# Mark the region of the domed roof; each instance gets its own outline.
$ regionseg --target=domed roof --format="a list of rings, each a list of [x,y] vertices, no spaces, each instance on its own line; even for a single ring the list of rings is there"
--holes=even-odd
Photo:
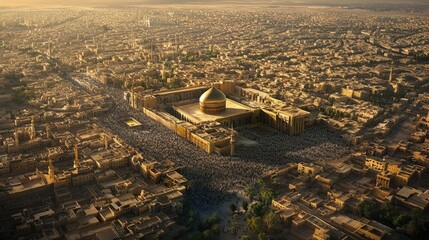
[[[212,87],[205,92],[200,96],[199,101],[201,103],[213,103],[224,102],[226,101],[226,97],[224,93],[217,89],[212,86]]]

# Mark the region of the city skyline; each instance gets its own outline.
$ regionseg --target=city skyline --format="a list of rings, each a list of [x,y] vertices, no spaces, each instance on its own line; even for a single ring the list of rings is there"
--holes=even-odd
[[[225,1],[204,3],[195,1],[168,1],[149,5],[149,1],[107,1],[88,1],[83,2],[37,1],[39,5],[3,6],[0,11],[0,239],[84,240],[143,239],[191,240],[338,239],[426,239],[429,231],[429,17],[425,3],[391,4],[331,5],[324,1],[314,1],[302,7],[303,2],[275,1],[268,5],[264,2]]]
[[[411,6],[416,4],[419,5],[428,5],[429,3],[424,0],[376,0],[372,1],[368,0],[306,0],[299,1],[293,0],[273,0],[268,2],[266,1],[262,2],[255,0],[251,1],[243,0],[222,0],[218,1],[210,0],[119,0],[87,0],[89,1],[75,0],[68,1],[60,0],[17,0],[13,1],[7,0],[0,0],[0,5],[37,5],[41,6],[46,5],[55,5],[59,6],[63,5],[82,6],[86,6],[133,5],[145,4],[152,5],[163,5],[168,4],[179,5],[183,4],[200,5],[227,5],[242,4],[247,5],[270,6],[270,5],[277,6],[309,6],[313,5],[328,6],[373,6],[379,5],[390,6],[394,5]]]

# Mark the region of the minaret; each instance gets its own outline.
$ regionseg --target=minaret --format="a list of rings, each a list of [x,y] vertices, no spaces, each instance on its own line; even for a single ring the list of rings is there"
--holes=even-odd
[[[80,165],[78,151],[77,143],[76,145],[75,143],[74,148],[74,160],[73,167],[76,168]]]
[[[392,82],[393,76],[393,62],[391,65],[389,77],[389,82]]]
[[[383,166],[382,164],[383,170],[383,171],[387,171],[388,165],[388,160],[387,162],[388,158],[387,156],[383,156],[382,158],[382,162]]]
[[[108,143],[108,139],[107,135],[104,135],[104,139],[105,149],[108,149],[108,145],[109,147]]]
[[[165,64],[164,62],[162,66],[161,75],[162,79],[165,79]]]
[[[52,57],[51,56],[51,50],[52,52],[51,47],[51,43],[49,40],[48,44],[48,48],[47,53],[48,58]]]
[[[14,137],[15,141],[15,145],[18,146],[19,146],[19,136],[18,129],[15,128]]]
[[[35,129],[34,117],[33,116],[31,120],[30,135],[30,140],[33,140],[34,139],[36,134]]]
[[[46,126],[46,135],[47,139],[50,139],[51,135],[50,127],[48,123]]]
[[[134,92],[134,79],[132,79],[131,88],[131,107],[134,108],[135,108]]]
[[[383,172],[387,172],[388,168],[388,163],[384,157],[383,162]]]
[[[230,140],[230,155],[233,156],[235,155],[235,140],[234,129],[232,125]]]
[[[55,177],[54,168],[52,160],[49,156],[48,158],[50,159],[48,159],[49,163],[48,168],[48,172],[49,182],[52,183],[53,183],[55,179],[54,179]]]

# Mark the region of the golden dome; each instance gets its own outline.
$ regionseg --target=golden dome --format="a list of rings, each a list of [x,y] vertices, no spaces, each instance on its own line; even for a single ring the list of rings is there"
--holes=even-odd
[[[201,103],[215,103],[226,102],[226,97],[224,94],[224,93],[217,89],[212,86],[212,87],[205,92],[200,96],[199,101]]]
[[[217,89],[212,86],[212,87],[202,94],[199,99],[200,110],[205,113],[209,114],[213,114],[218,113],[225,111],[226,107],[226,96],[221,91]]]

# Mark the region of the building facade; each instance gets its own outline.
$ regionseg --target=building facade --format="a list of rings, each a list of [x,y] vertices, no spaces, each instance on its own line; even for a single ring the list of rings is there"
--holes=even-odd
[[[268,94],[261,91],[236,85],[235,81],[223,81],[207,86],[190,87],[156,92],[148,92],[138,91],[134,88],[124,93],[124,99],[128,101],[131,106],[143,112],[147,115],[183,137],[187,139],[207,152],[222,154],[231,153],[231,143],[236,141],[231,141],[230,128],[259,124],[265,124],[281,132],[292,135],[301,135],[305,128],[311,125],[310,113],[296,107],[288,106],[284,102],[274,98]]]

